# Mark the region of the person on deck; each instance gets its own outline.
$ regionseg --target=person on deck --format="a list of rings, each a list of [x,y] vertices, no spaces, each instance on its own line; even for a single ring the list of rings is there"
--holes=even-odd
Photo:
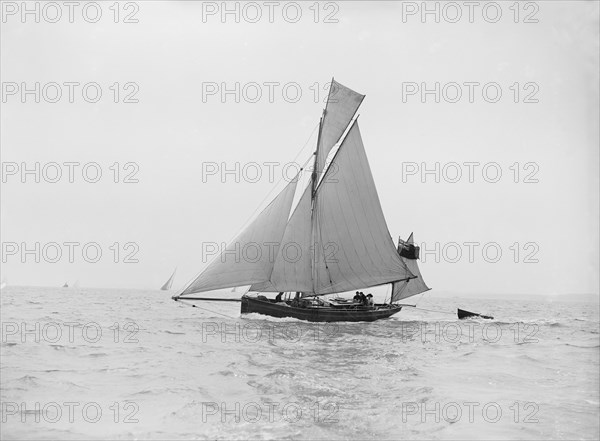
[[[374,306],[374,302],[372,294],[369,293],[366,297],[367,297],[367,306]]]
[[[294,306],[298,307],[300,304],[300,292],[296,292],[296,295],[292,302],[292,306]]]
[[[282,302],[282,297],[284,293],[285,292],[281,292],[276,296],[275,300],[277,303],[280,302]]]
[[[367,299],[363,292],[360,292],[360,300],[362,304],[366,306],[367,302]]]
[[[353,302],[358,303],[362,302],[361,301],[361,297],[358,291],[356,291],[356,293],[354,297],[353,298]]]

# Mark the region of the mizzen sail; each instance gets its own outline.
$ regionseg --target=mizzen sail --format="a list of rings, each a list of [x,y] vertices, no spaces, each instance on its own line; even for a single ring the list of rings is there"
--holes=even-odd
[[[412,279],[393,283],[392,288],[392,293],[391,302],[395,302],[424,292],[430,290],[430,289],[425,283],[419,269],[417,259],[412,259],[400,256],[401,258],[409,269],[416,277]],[[404,245],[401,239],[399,237],[398,250],[397,249],[399,255],[402,251]],[[414,245],[413,234],[411,234],[405,244]]]

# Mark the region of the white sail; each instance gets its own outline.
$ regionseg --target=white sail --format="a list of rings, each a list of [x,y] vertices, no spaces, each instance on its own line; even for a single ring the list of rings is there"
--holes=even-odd
[[[396,250],[385,221],[358,127],[356,122],[349,131],[316,192],[316,213],[314,233],[312,229],[310,186],[304,192],[289,222],[269,281],[253,285],[250,291],[275,292],[292,292],[297,291],[319,295],[346,291],[388,283],[413,276]],[[300,259],[296,259],[296,249],[301,251]]]
[[[313,176],[288,220],[296,186],[297,178],[285,188],[269,206],[228,246],[224,252],[184,289],[181,295],[245,285],[250,287],[250,291],[275,292],[301,292],[305,295],[321,295],[337,293],[415,278],[412,262],[408,262],[398,253],[388,230],[361,137],[357,121],[348,127],[364,97],[333,80],[326,109],[321,123]],[[327,156],[345,133],[345,137],[319,183],[319,175],[324,169]],[[249,259],[244,248],[253,244],[254,259]]]
[[[314,293],[323,294],[340,292],[378,285],[407,278],[413,276],[398,254],[388,230],[361,137],[357,121],[355,121],[339,149],[316,192],[317,214],[315,232],[316,253],[313,263]]]
[[[286,227],[280,248],[269,281],[251,286],[250,291],[275,292],[293,291],[309,292],[313,290],[312,278],[311,223],[311,188],[310,183],[302,195]]]
[[[243,286],[268,281],[271,274],[280,243],[285,230],[292,204],[298,179],[298,175],[293,181],[289,183],[277,197],[262,211],[254,221],[233,240],[217,258],[210,263],[206,269],[183,290],[182,295],[238,286]]]
[[[164,291],[169,290],[171,289],[174,279],[177,269],[176,267],[174,271],[172,274],[169,278],[163,285],[160,289]]]
[[[391,302],[396,302],[415,295],[420,294],[431,289],[425,284],[425,283],[420,272],[417,259],[408,259],[401,256],[401,258],[410,270],[417,278],[393,283],[392,290]],[[411,233],[407,241],[408,244],[414,244],[413,234]],[[399,238],[398,253],[400,253],[402,245],[401,246],[401,241]]]
[[[329,154],[334,145],[338,142],[354,116],[365,96],[360,94],[333,80],[332,80],[321,128],[316,165],[316,172],[318,177],[322,172]]]

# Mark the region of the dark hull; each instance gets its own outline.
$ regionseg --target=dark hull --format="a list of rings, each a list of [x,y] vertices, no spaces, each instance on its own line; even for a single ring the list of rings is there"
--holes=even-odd
[[[281,318],[288,317],[315,322],[336,322],[345,321],[349,322],[372,321],[387,318],[399,312],[403,307],[395,305],[377,305],[374,307],[310,307],[306,308],[296,307],[276,303],[273,301],[265,300],[244,296],[241,300],[241,313],[257,313]]]
[[[477,317],[485,319],[493,319],[493,317],[479,314],[464,310],[460,309],[457,310],[458,317],[460,320],[473,317]]]

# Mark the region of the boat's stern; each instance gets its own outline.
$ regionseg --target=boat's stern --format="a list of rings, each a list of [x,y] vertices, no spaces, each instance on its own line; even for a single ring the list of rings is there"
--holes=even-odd
[[[241,297],[241,312],[242,314],[246,313],[250,313],[250,307],[248,297],[245,295]]]

